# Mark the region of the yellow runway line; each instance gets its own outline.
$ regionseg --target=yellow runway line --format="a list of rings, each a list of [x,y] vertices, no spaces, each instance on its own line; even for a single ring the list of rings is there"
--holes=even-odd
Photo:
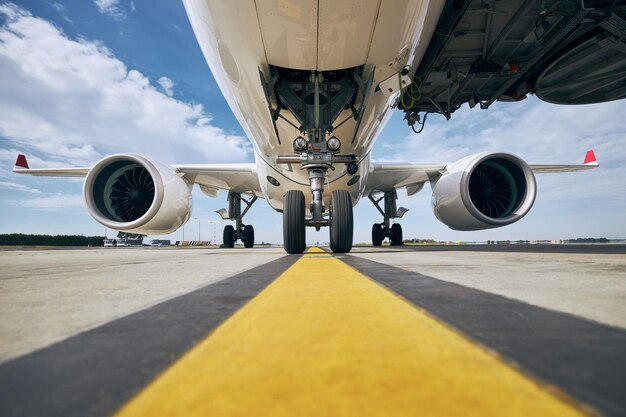
[[[166,371],[118,412],[117,417],[136,416],[386,416],[575,416],[581,413],[508,365],[366,277],[340,260],[318,249],[312,249],[267,288]]]

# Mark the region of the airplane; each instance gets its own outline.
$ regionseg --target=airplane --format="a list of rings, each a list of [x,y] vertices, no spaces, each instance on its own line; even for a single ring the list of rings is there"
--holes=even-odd
[[[555,0],[548,7],[541,1],[432,0],[380,1],[334,0],[231,0],[182,0],[189,20],[214,78],[254,148],[255,163],[227,164],[168,165],[137,154],[111,154],[89,167],[31,169],[24,155],[17,156],[14,173],[47,176],[85,177],[83,192],[88,213],[98,222],[111,229],[135,233],[166,234],[178,229],[190,219],[194,183],[208,197],[216,197],[221,189],[228,193],[228,208],[218,211],[224,219],[236,222],[223,228],[224,247],[232,247],[240,239],[246,248],[254,246],[254,227],[243,223],[244,216],[258,198],[264,198],[271,207],[283,215],[284,250],[294,255],[306,250],[305,227],[329,228],[331,250],[335,253],[349,253],[353,244],[353,206],[366,196],[380,212],[383,222],[372,225],[372,244],[379,247],[387,237],[393,246],[402,244],[402,227],[390,220],[402,217],[407,210],[396,205],[397,190],[405,188],[410,197],[430,183],[432,190],[432,207],[436,218],[454,230],[480,230],[505,226],[520,220],[531,210],[537,194],[535,174],[586,170],[599,167],[593,151],[588,151],[582,165],[533,165],[508,152],[485,151],[450,163],[374,163],[371,159],[372,145],[394,111],[404,111],[408,125],[419,134],[431,112],[449,117],[463,104],[488,108],[494,101],[520,101],[530,93],[555,104],[601,103],[626,97],[623,75],[626,64],[624,42],[626,9],[615,2]]]

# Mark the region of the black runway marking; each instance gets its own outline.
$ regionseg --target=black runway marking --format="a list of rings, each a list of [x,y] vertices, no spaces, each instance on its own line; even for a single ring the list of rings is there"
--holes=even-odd
[[[342,260],[406,299],[459,330],[470,338],[501,354],[530,374],[559,388],[576,399],[609,416],[626,416],[626,330],[605,325],[575,316],[538,307],[497,295],[451,283],[354,256],[341,256]]]
[[[510,252],[543,253],[598,254],[626,254],[626,244],[506,244],[496,245],[462,244],[460,245],[420,245],[386,246],[381,248],[363,247],[355,246],[351,252],[354,253],[377,253],[407,251],[424,251],[428,252],[447,251]]]
[[[63,417],[76,416],[107,416],[113,413],[136,393],[142,389],[160,372],[166,368],[261,291],[301,257],[294,255],[284,257],[178,297],[77,335],[48,347],[0,365],[0,417],[29,416]]]

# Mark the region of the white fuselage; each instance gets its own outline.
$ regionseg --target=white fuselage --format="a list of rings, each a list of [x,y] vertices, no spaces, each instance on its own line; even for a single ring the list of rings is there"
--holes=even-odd
[[[216,81],[235,115],[254,146],[258,177],[264,196],[273,208],[282,211],[283,197],[287,190],[302,190],[309,206],[311,195],[307,171],[295,164],[281,165],[275,163],[276,156],[293,154],[292,141],[302,133],[283,120],[276,121],[281,143],[275,133],[261,79],[260,72],[269,80],[269,65],[293,69],[324,71],[364,66],[363,78],[374,75],[368,91],[358,91],[357,102],[365,93],[368,97],[360,125],[352,118],[332,133],[342,141],[341,154],[355,154],[359,162],[359,181],[352,185],[347,184],[350,178],[343,164],[336,164],[335,169],[328,172],[326,190],[348,189],[355,205],[362,194],[370,168],[370,153],[374,141],[391,114],[390,110],[398,98],[398,90],[391,94],[375,89],[382,82],[397,75],[406,65],[413,68],[421,59],[435,29],[443,4],[441,0],[378,1],[338,0],[227,0],[184,0],[186,10],[199,43]],[[273,176],[281,184],[277,187],[267,181],[267,176]],[[347,119],[351,111],[345,111],[337,120]],[[325,193],[324,198],[327,205],[330,193]]]

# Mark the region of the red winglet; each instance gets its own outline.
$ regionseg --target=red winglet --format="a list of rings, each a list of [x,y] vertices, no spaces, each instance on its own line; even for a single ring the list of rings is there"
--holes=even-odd
[[[584,161],[584,165],[596,165],[597,163],[597,161],[593,150],[588,150],[590,151],[587,151]]]
[[[19,154],[15,163],[15,166],[21,168],[25,169],[29,169],[29,166],[25,155],[21,154]]]

